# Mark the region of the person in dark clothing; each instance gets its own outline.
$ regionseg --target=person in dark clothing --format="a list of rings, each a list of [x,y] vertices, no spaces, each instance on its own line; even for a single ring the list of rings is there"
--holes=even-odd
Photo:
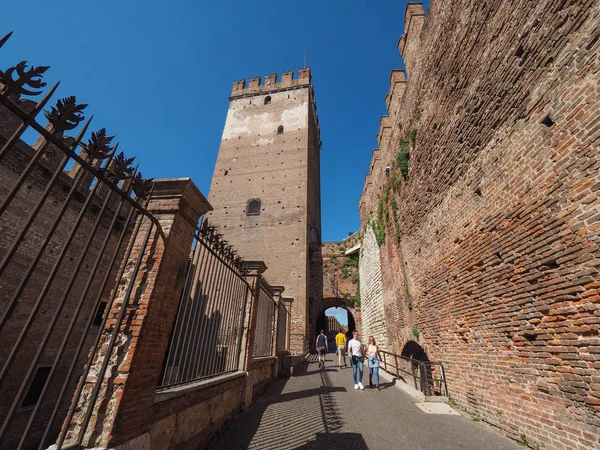
[[[316,347],[318,351],[319,364],[319,368],[325,368],[325,356],[328,351],[327,337],[323,328],[317,337],[316,342]]]

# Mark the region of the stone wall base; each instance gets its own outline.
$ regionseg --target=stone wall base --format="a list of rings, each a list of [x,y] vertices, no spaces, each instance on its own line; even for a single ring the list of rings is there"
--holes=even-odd
[[[248,407],[256,396],[261,393],[271,380],[277,376],[278,358],[273,357],[254,359],[251,372],[240,372],[223,376],[215,379],[193,385],[182,386],[158,393],[153,408],[152,423],[148,424],[149,431],[115,447],[94,447],[89,450],[166,450],[173,449],[182,450],[203,448],[225,423],[242,409]],[[54,445],[47,450],[55,450]]]
[[[282,371],[281,373],[285,376],[293,376],[294,371],[297,366],[306,360],[308,354],[302,354],[300,355],[288,355],[282,358]]]

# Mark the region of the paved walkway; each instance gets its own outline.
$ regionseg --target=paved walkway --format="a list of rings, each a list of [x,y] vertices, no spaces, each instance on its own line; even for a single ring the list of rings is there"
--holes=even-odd
[[[523,448],[482,424],[474,422],[460,415],[427,414],[417,407],[415,399],[395,385],[396,381],[388,376],[381,380],[381,392],[366,386],[364,391],[354,391],[351,368],[341,370],[333,365],[334,355],[327,355],[327,368],[319,370],[315,357],[299,368],[292,378],[275,380],[250,408],[231,421],[210,444],[209,449],[217,450],[230,449],[283,449],[372,450],[379,449],[426,450],[514,450]],[[368,386],[368,372],[363,379]]]

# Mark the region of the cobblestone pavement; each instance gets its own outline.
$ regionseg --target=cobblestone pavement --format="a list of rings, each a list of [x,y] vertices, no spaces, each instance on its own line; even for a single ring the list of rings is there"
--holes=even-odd
[[[396,386],[390,377],[381,380],[381,391],[368,388],[368,371],[364,375],[365,390],[354,390],[351,368],[339,369],[334,364],[335,355],[328,355],[326,369],[320,370],[315,357],[297,369],[293,377],[273,381],[261,396],[257,398],[252,406],[232,420],[211,442],[208,448],[213,450],[238,449],[296,449],[359,450],[372,449],[433,450],[513,450],[522,448],[512,441],[498,434],[490,428],[459,415],[437,415],[424,413],[415,404],[416,400]]]

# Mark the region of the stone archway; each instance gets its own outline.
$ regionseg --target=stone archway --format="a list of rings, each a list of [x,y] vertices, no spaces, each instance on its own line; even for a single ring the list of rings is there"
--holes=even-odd
[[[347,299],[341,298],[325,298],[320,301],[313,311],[313,323],[311,323],[310,338],[310,345],[311,351],[315,351],[315,340],[317,335],[321,329],[327,329],[325,315],[326,310],[332,307],[339,307],[345,309],[348,313],[348,325],[350,332],[354,329],[358,330],[361,334],[361,328],[360,309],[355,308],[352,302]]]

